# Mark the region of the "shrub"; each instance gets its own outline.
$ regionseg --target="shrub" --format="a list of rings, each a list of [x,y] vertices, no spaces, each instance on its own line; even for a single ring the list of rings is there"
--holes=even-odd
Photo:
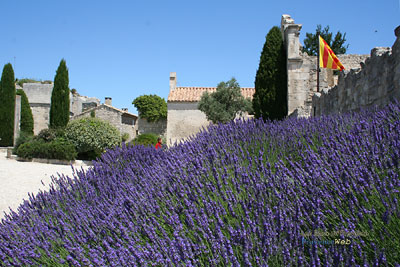
[[[71,121],[67,126],[65,132],[66,139],[75,145],[76,148],[79,155],[85,155],[90,152],[95,152],[94,155],[100,155],[104,151],[113,147],[120,145],[121,139],[119,130],[106,121],[101,120],[97,118],[83,118],[83,119]]]
[[[34,136],[32,134],[24,132],[20,132],[20,134],[16,141],[16,145],[15,143],[13,150],[13,154],[17,154],[17,150],[21,144],[27,143],[33,140],[34,138]]]
[[[20,145],[17,150],[17,155],[22,158],[42,158],[53,159],[68,160],[72,160],[76,159],[77,153],[74,145],[70,142],[64,139],[60,138],[56,138],[50,142],[45,142],[42,140],[33,140],[30,142],[25,143]]]
[[[146,134],[141,134],[136,137],[131,143],[133,145],[139,145],[150,146],[148,145],[154,146],[157,142],[158,137],[156,134],[150,133],[144,133]]]
[[[58,138],[47,144],[50,158],[59,159],[72,160],[76,159],[77,155],[77,152],[74,145],[70,142],[62,138]]]
[[[123,133],[121,137],[122,142],[125,142],[129,140],[130,136],[128,133]]]
[[[16,79],[16,84],[20,86],[21,87],[23,87],[23,84],[26,83],[44,83],[40,81],[41,80],[30,78],[23,78],[21,79]]]
[[[30,159],[34,157],[37,157],[37,154],[41,154],[38,152],[41,151],[41,145],[45,143],[42,141],[37,140],[33,140],[33,141],[22,144],[18,147],[17,152],[16,154],[20,157]]]
[[[35,138],[35,139],[40,140],[42,140],[46,142],[50,142],[57,138],[64,138],[65,136],[65,128],[61,127],[57,127],[53,128],[50,128],[41,130]]]

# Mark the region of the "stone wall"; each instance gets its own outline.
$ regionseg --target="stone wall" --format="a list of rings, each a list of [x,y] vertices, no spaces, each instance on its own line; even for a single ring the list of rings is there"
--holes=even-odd
[[[288,115],[293,116],[307,117],[311,115],[313,94],[317,92],[317,56],[310,56],[302,52],[302,48],[299,39],[302,24],[295,24],[293,19],[288,15],[282,15],[281,24],[281,29],[287,55],[287,65]],[[368,55],[338,55],[338,57],[341,61],[346,69],[360,68],[360,62],[364,62]],[[320,90],[331,87],[337,84],[337,75],[333,75],[333,71],[328,69],[320,69]]]
[[[95,117],[109,122],[119,130],[121,134],[126,133],[130,134],[129,135],[129,140],[130,140],[136,137],[136,124],[134,125],[130,125],[122,123],[122,115],[123,113],[113,108],[106,105],[102,105],[94,109],[95,113]],[[73,120],[91,116],[91,110],[89,110],[85,112],[75,116],[70,119]]]
[[[200,131],[202,127],[207,127],[209,124],[205,114],[197,108],[198,102],[168,102],[167,105],[168,105],[167,134],[167,144],[171,145],[178,141],[184,140]]]
[[[376,48],[372,49],[370,57],[365,62],[361,64],[361,68],[357,70],[347,70],[340,74],[338,84],[334,87],[330,89],[324,89],[321,93],[317,93],[313,96],[312,103],[314,115],[338,113],[354,110],[358,110],[365,107],[375,106],[382,107],[394,99],[400,99],[400,39],[399,34],[392,48]]]
[[[25,83],[22,88],[27,96],[32,112],[34,123],[34,134],[36,135],[43,129],[48,128],[50,107],[52,90],[53,88],[53,84],[29,83]]]
[[[151,133],[153,133],[160,136],[165,136],[167,133],[167,119],[162,119],[157,122],[148,122],[145,118],[141,118],[139,117],[137,122],[137,126],[138,134]]]
[[[30,105],[32,112],[34,124],[34,134],[36,135],[43,129],[44,129],[48,128],[49,122],[50,104],[42,104],[30,103]]]

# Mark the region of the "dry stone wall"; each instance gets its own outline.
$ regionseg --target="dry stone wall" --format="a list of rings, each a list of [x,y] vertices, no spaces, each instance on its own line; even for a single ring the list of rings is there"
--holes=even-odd
[[[324,89],[321,93],[317,93],[312,97],[313,114],[316,116],[324,114],[340,113],[355,110],[362,108],[374,106],[382,107],[386,105],[394,99],[400,99],[400,38],[399,34],[392,48],[374,48],[371,52],[371,56],[362,63],[360,68],[356,70],[345,71],[340,74],[338,84],[334,87],[330,89]]]

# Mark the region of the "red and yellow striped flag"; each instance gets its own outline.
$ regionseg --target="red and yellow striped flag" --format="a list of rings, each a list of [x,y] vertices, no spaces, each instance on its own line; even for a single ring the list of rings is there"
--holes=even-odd
[[[319,38],[319,57],[320,67],[323,68],[327,68],[332,69],[339,70],[341,71],[345,69],[344,67],[332,50],[326,42],[320,35]]]

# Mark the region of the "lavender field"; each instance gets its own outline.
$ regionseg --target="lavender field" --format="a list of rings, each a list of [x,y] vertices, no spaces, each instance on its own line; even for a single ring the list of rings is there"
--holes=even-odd
[[[400,266],[400,180],[399,176],[400,144],[400,105],[395,103],[382,110],[372,110],[349,114],[305,119],[288,119],[281,122],[241,121],[209,128],[187,142],[162,151],[149,147],[122,147],[106,152],[90,171],[77,173],[74,178],[64,177],[56,178],[50,191],[33,196],[20,207],[17,213],[9,214],[0,225],[0,266],[28,266],[33,265],[56,266]]]

